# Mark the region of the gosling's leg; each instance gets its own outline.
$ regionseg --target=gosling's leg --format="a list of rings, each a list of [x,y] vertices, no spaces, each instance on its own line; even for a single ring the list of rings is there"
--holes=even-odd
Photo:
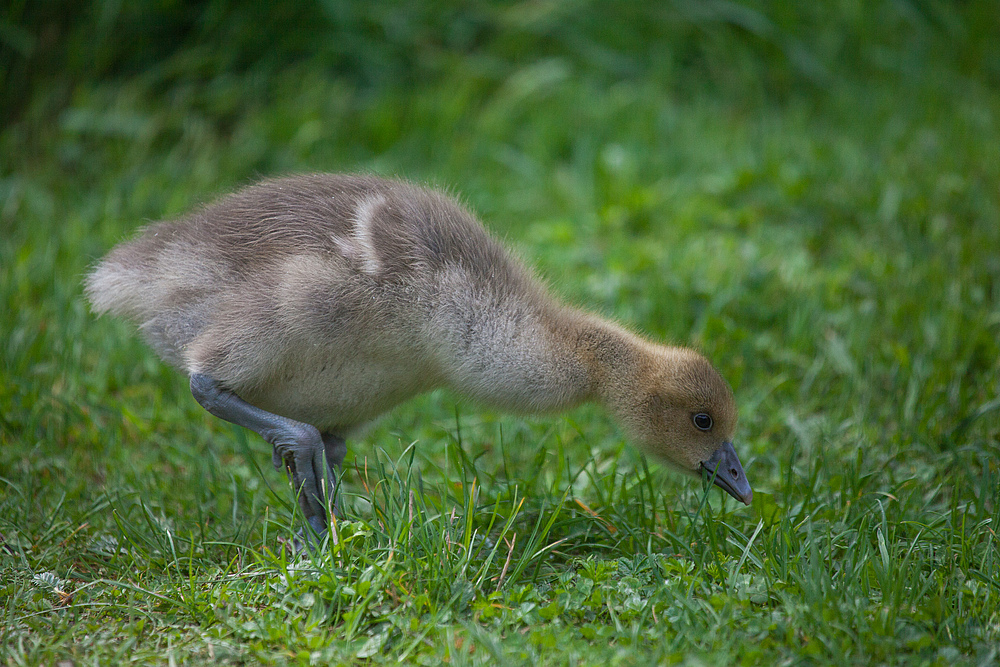
[[[326,529],[326,498],[328,493],[332,499],[336,478],[332,470],[342,462],[347,450],[344,441],[333,436],[322,436],[316,428],[308,424],[270,413],[247,403],[216,380],[204,374],[192,374],[190,380],[191,391],[196,400],[210,413],[222,419],[249,429],[257,433],[274,447],[272,460],[276,468],[286,467],[304,516],[316,533],[323,534]]]
[[[331,472],[339,470],[346,455],[347,451],[347,446],[345,440],[341,436],[330,433],[322,433],[321,436],[324,446],[327,463]]]
[[[328,479],[332,481],[327,490],[328,497],[332,498],[331,511],[339,517],[339,512],[336,505],[336,497],[337,485],[341,478],[342,464],[347,452],[347,447],[345,439],[338,435],[330,433],[320,433],[324,445]]]

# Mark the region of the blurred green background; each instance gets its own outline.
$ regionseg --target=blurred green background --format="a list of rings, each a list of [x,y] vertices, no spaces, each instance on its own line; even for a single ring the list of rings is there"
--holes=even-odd
[[[0,657],[8,664],[75,661],[296,662],[408,660],[457,663],[994,664],[1000,642],[1000,489],[1000,3],[983,0],[770,1],[242,2],[8,0],[0,10],[0,595]],[[734,385],[742,414],[738,448],[757,496],[746,511],[639,457],[598,410],[584,407],[567,416],[525,419],[489,414],[439,392],[400,407],[350,448],[348,525],[358,525],[359,560],[385,573],[383,598],[362,594],[346,561],[303,583],[282,570],[274,535],[289,523],[286,495],[264,444],[206,416],[191,399],[183,377],[159,363],[125,324],[89,315],[79,284],[88,265],[143,223],[177,215],[258,178],[302,171],[370,171],[446,187],[474,209],[564,296],[654,337],[701,348]],[[452,541],[447,515],[486,529],[484,508],[503,505],[522,536],[506,586],[499,562],[483,565],[494,583],[482,584],[415,550],[393,552],[361,471],[378,456],[382,472],[420,499],[439,556]],[[550,527],[536,545],[523,540],[536,520]],[[408,469],[427,484],[409,487]]]

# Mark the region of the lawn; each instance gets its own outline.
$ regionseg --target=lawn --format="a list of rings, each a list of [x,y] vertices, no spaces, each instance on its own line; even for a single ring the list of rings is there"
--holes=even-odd
[[[1000,14],[994,2],[921,0],[821,3],[568,0],[511,3],[292,1],[271,3],[60,1],[10,4],[0,12],[0,605],[0,664],[482,664],[776,664],[993,665],[1000,659],[1000,41]],[[161,363],[127,324],[90,314],[80,284],[89,265],[144,223],[177,215],[260,177],[307,171],[367,171],[442,186],[462,198],[563,296],[655,338],[698,348],[734,386],[741,414],[736,446],[756,494],[750,508],[635,451],[600,409],[585,406],[564,415],[528,417],[491,413],[442,391],[398,407],[349,445],[336,539],[314,554],[291,555],[286,548],[301,526],[288,486],[261,438],[207,415],[191,397],[185,377]]]

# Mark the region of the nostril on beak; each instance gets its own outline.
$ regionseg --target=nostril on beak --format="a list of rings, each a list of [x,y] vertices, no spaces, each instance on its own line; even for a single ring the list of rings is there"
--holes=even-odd
[[[729,471],[734,480],[739,478],[739,472],[735,468],[731,468]]]

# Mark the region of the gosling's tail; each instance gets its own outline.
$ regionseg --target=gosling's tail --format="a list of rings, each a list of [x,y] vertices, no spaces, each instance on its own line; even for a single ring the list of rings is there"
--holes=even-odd
[[[183,350],[205,327],[211,312],[212,291],[206,283],[206,277],[179,249],[163,243],[153,228],[133,240],[119,245],[109,252],[84,279],[84,291],[94,311],[99,314],[109,313],[122,318],[137,326],[143,337],[165,361],[181,368],[185,367]]]

